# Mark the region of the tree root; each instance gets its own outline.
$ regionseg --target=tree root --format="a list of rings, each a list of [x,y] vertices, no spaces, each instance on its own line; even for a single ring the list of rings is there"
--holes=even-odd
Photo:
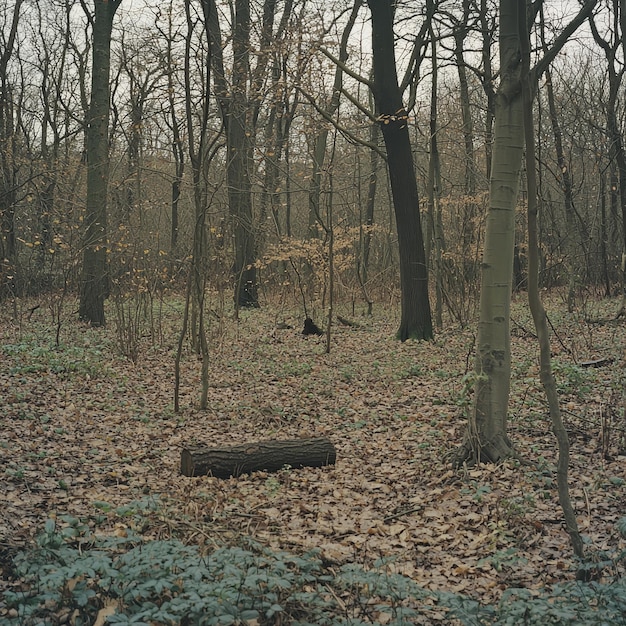
[[[500,434],[489,441],[482,443],[478,446],[478,442],[471,440],[468,438],[454,451],[450,455],[453,468],[458,469],[465,466],[471,467],[485,463],[492,463],[496,464],[501,463],[508,459],[513,458],[522,461],[506,435]]]

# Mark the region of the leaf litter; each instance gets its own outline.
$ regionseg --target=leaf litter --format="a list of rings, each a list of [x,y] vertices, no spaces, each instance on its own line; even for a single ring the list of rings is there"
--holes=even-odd
[[[538,376],[537,347],[524,304],[515,305],[510,433],[522,460],[453,471],[447,459],[462,438],[471,391],[467,383],[474,341],[471,329],[447,328],[431,343],[399,343],[393,338],[398,319],[384,308],[353,326],[334,325],[330,354],[325,354],[325,337],[302,337],[297,313],[277,330],[275,309],[242,311],[238,320],[223,320],[211,333],[209,410],[199,411],[200,365],[195,354],[187,353],[182,364],[181,413],[173,413],[173,361],[180,317],[173,306],[163,308],[158,345],[145,338],[136,365],[118,355],[114,328],[94,329],[67,321],[60,346],[54,346],[54,326],[44,315],[18,323],[3,316],[0,328],[0,426],[0,566],[8,578],[11,555],[28,545],[50,517],[61,522],[66,514],[86,520],[99,533],[123,534],[130,528],[148,538],[176,537],[208,547],[236,543],[248,535],[268,546],[298,552],[319,548],[328,567],[349,563],[369,565],[382,557],[390,558],[390,567],[426,588],[464,593],[485,602],[496,601],[508,586],[535,588],[571,579],[575,568],[556,493],[556,449]],[[570,486],[578,520],[591,552],[623,547],[614,525],[626,510],[626,422],[625,417],[623,324],[594,324],[559,312],[554,355],[555,372],[572,445]],[[187,478],[180,475],[180,448],[191,445],[229,445],[264,439],[289,439],[307,436],[328,436],[337,448],[337,465],[323,468],[284,469],[276,473],[259,472],[226,480],[209,477]],[[614,359],[610,367],[582,369],[576,362],[600,358]],[[137,514],[137,502],[152,503]]]

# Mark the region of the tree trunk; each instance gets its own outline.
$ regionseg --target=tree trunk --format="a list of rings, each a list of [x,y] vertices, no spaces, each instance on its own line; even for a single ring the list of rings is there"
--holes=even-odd
[[[374,85],[374,94],[387,153],[388,165],[398,236],[400,263],[401,303],[401,321],[397,336],[402,342],[408,339],[428,340],[433,338],[433,332],[428,287],[428,275],[420,217],[418,192],[408,128],[408,114],[404,107],[398,82],[394,52],[393,15],[393,5],[387,0],[368,0],[372,18]]]
[[[615,18],[619,17],[619,30],[611,35],[615,38],[612,42],[605,40],[597,29],[594,19],[590,18],[589,22],[595,41],[602,49],[607,60],[609,96],[606,103],[607,133],[610,143],[609,155],[611,162],[615,164],[617,171],[617,191],[614,200],[618,202],[622,220],[622,263],[621,268],[622,298],[616,318],[626,314],[626,151],[620,122],[618,118],[618,102],[622,89],[621,85],[626,69],[617,54],[620,48],[622,52],[626,52],[625,32],[626,24],[626,8],[624,0],[613,0],[612,7]]]
[[[205,300],[208,275],[208,251],[206,223],[209,203],[207,196],[206,173],[211,152],[208,143],[209,97],[210,83],[211,47],[207,53],[204,92],[201,120],[199,129],[196,125],[191,95],[192,89],[190,80],[191,44],[194,28],[194,23],[189,4],[185,3],[187,30],[185,42],[185,110],[187,123],[186,134],[192,173],[195,222],[194,222],[192,254],[186,303],[177,355],[176,372],[177,383],[179,375],[179,366],[183,340],[189,318],[191,318],[191,329],[192,343],[201,361],[201,385],[200,408],[204,410],[208,405],[209,353],[205,322]],[[177,384],[174,400],[177,406]]]
[[[528,198],[528,299],[536,330],[540,349],[540,378],[546,394],[553,429],[558,445],[557,480],[559,501],[562,508],[567,529],[575,555],[580,559],[584,559],[584,549],[569,491],[568,475],[570,454],[569,437],[562,420],[556,384],[552,370],[549,331],[546,312],[540,296],[538,279],[539,269],[538,219],[539,201],[536,168],[533,109],[533,89],[531,85],[530,66],[530,42],[526,20],[526,9],[525,4],[519,7],[519,33],[521,45],[522,71],[522,93],[524,128],[526,151],[526,167]],[[567,169],[563,164],[562,173],[567,174]]]
[[[255,261],[255,236],[252,209],[251,183],[249,175],[248,147],[249,139],[244,121],[245,111],[243,106],[234,106],[230,116],[227,137],[228,154],[227,173],[229,204],[233,225],[235,256],[233,268],[233,276],[235,283],[235,306],[240,307],[258,307],[257,283]]]
[[[575,238],[575,219],[573,199],[573,189],[572,182],[563,147],[561,127],[559,121],[550,71],[549,68],[546,72],[546,85],[551,123],[553,131],[556,152],[563,193],[566,231],[565,235],[566,243],[565,247],[566,255],[565,254],[568,279],[567,308],[570,313],[574,310],[577,278],[578,273],[577,260],[578,247]]]
[[[170,241],[170,251],[172,263],[172,277],[175,271],[174,262],[176,256],[179,232],[179,207],[185,166],[184,147],[184,141],[181,135],[182,122],[179,120],[176,107],[174,78],[175,68],[173,53],[174,28],[172,14],[168,13],[168,33],[161,32],[166,42],[166,69],[169,111],[167,113],[170,119],[169,123],[172,131],[172,154],[174,161],[174,174],[171,185],[171,218]]]
[[[308,197],[309,201],[309,230],[311,236],[317,236],[317,227],[321,218],[321,198],[322,180],[328,140],[330,130],[328,124],[324,123],[320,131],[315,138],[312,154],[312,165],[313,169],[309,185]],[[343,82],[344,64],[348,58],[348,47],[349,39],[363,0],[355,0],[351,13],[342,34],[338,58],[340,63],[336,65],[331,99],[324,110],[324,114],[329,120],[334,115],[339,107]]]
[[[104,302],[109,292],[107,262],[107,201],[109,170],[109,154],[108,137],[110,98],[109,76],[110,70],[110,52],[113,17],[122,0],[94,0],[95,10],[92,22],[93,34],[93,59],[91,100],[87,128],[87,192],[85,222],[86,226],[83,242],[83,262],[80,291],[79,319],[90,322],[94,326],[103,326],[105,322]]]
[[[608,298],[611,296],[611,283],[609,270],[608,253],[607,247],[609,242],[607,223],[606,198],[606,175],[604,171],[599,171],[599,189],[598,193],[599,197],[600,219],[600,243],[602,262],[602,279],[604,286],[605,297]]]
[[[479,12],[480,18],[482,41],[482,46],[481,51],[483,71],[482,82],[482,86],[487,99],[487,103],[485,121],[485,135],[484,139],[485,151],[485,173],[487,178],[490,178],[491,174],[493,155],[493,139],[494,123],[496,104],[496,94],[494,90],[495,76],[492,67],[491,57],[492,45],[494,37],[495,22],[490,21],[490,13],[488,5],[488,0],[480,0],[480,8]]]
[[[375,150],[370,150],[369,174],[365,216],[364,224],[366,228],[363,233],[362,258],[361,261],[361,278],[364,285],[367,283],[371,248],[371,240],[372,236],[371,229],[374,224],[374,220],[378,179],[378,169],[380,158],[379,153]],[[379,125],[373,123],[370,127],[369,140],[372,145],[378,145],[380,130]]]
[[[464,190],[467,195],[474,196],[476,189],[476,165],[474,159],[474,135],[468,79],[464,48],[465,40],[469,32],[470,6],[470,0],[463,0],[463,20],[454,26],[455,56],[459,81],[459,94],[461,109],[462,126],[464,141],[465,165]],[[471,221],[474,215],[469,215],[467,221]],[[468,206],[475,207],[474,203],[468,202]]]
[[[254,264],[256,249],[253,217],[250,173],[252,168],[251,153],[251,129],[248,124],[248,110],[249,106],[247,88],[249,75],[250,35],[250,0],[236,0],[235,23],[233,29],[233,63],[231,99],[227,129],[227,173],[229,204],[233,225],[235,252],[233,271],[235,286],[234,298],[236,307],[258,307],[256,268]]]
[[[0,299],[9,294],[14,295],[19,288],[16,247],[15,212],[17,201],[18,173],[20,160],[17,148],[14,113],[16,107],[8,66],[17,36],[22,0],[17,0],[14,4],[10,24],[10,29],[3,43],[5,48],[0,51]]]
[[[524,140],[520,75],[520,51],[518,33],[516,0],[500,0],[500,65],[502,74],[496,102],[495,135],[490,185],[490,200],[487,214],[480,297],[480,316],[478,328],[474,399],[464,444],[458,460],[489,461],[497,462],[513,453],[507,433],[507,420],[510,378],[510,302],[512,287],[515,216],[523,154]]]
[[[454,460],[455,466],[467,461],[498,462],[514,453],[507,434],[507,421],[510,384],[511,355],[510,344],[510,304],[512,285],[515,232],[515,215],[524,150],[524,121],[522,99],[520,29],[518,5],[522,0],[500,0],[500,29],[499,42],[501,77],[496,103],[495,135],[483,258],[473,404],[464,441]],[[593,8],[594,0],[589,0],[562,32],[537,65],[533,73],[533,85],[571,35]]]
[[[253,167],[252,152],[253,116],[248,91],[248,83],[250,76],[250,0],[236,0],[232,39],[233,52],[232,85],[227,84],[222,46],[222,40],[218,10],[215,0],[202,0],[206,28],[209,41],[215,88],[227,141],[227,157],[226,168],[229,204],[234,240],[234,260],[233,267],[235,307],[258,307],[258,289],[255,262],[256,247],[253,214],[251,172]]]
[[[367,283],[369,278],[369,269],[372,235],[372,229],[374,222],[378,176],[378,169],[380,156],[377,150],[372,149],[370,152],[367,197],[365,205],[365,215],[363,220],[363,214],[361,210],[359,219],[360,231],[360,257],[357,264],[357,275],[367,306],[367,314],[371,316],[373,309],[373,302],[369,294]],[[381,132],[377,123],[371,123],[369,131],[369,140],[372,145],[377,146]],[[370,90],[370,104],[373,105],[373,95]]]
[[[432,53],[432,74],[430,112],[430,147],[428,177],[428,214],[431,225],[434,248],[434,255],[425,255],[435,279],[435,320],[436,328],[440,331],[443,326],[442,312],[443,306],[443,294],[442,255],[444,245],[440,198],[441,194],[441,185],[440,162],[437,134],[438,130],[438,80],[437,41],[431,24],[429,29]]]
[[[261,441],[229,447],[211,448],[200,447],[183,449],[181,456],[181,474],[190,477],[208,475],[220,478],[238,477],[243,474],[261,470],[274,472],[284,468],[318,467],[335,464],[336,458],[336,450],[328,438],[304,438],[303,439],[280,441]]]

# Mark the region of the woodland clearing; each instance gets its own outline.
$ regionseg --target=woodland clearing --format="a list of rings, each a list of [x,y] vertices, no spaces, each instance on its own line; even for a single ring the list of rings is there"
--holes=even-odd
[[[11,578],[11,557],[28,546],[50,517],[62,525],[65,514],[79,518],[102,534],[124,534],[130,527],[148,539],[176,538],[205,547],[233,545],[250,536],[263,545],[299,554],[318,547],[328,568],[351,562],[367,566],[381,557],[392,557],[391,567],[427,589],[453,591],[492,603],[509,587],[535,589],[574,578],[575,567],[555,488],[556,447],[538,374],[537,339],[523,294],[513,305],[513,366],[509,432],[522,461],[452,470],[446,456],[460,444],[471,399],[474,327],[447,326],[432,342],[399,342],[393,338],[398,322],[395,307],[376,305],[373,316],[360,316],[344,306],[336,312],[356,322],[352,327],[333,323],[330,354],[325,353],[325,337],[302,336],[303,315],[274,306],[240,311],[239,318],[212,315],[209,331],[210,359],[209,411],[198,411],[200,362],[188,351],[182,363],[181,412],[173,413],[173,366],[183,303],[175,299],[162,302],[151,327],[147,324],[135,364],[120,354],[115,325],[99,330],[66,319],[55,346],[55,326],[45,304],[28,315],[33,303],[18,302],[12,316],[5,306],[0,322],[0,482],[0,544],[1,592],[21,584]],[[571,491],[581,531],[592,554],[625,548],[615,524],[626,513],[626,450],[624,320],[612,320],[617,300],[588,301],[580,312],[568,315],[559,294],[552,294],[547,304],[553,329],[553,364],[571,442]],[[180,452],[185,445],[230,445],[265,439],[291,439],[304,436],[329,436],[338,451],[336,466],[260,472],[229,479],[180,476]],[[139,517],[121,515],[119,508],[139,501],[155,503]],[[599,368],[582,366],[587,362],[607,359]],[[277,322],[285,322],[293,328],[277,328]]]

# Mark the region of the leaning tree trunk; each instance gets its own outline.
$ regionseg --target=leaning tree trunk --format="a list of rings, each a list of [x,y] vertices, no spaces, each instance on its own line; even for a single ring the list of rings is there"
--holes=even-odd
[[[110,66],[110,52],[113,18],[122,0],[94,0],[95,11],[92,23],[93,33],[93,61],[91,98],[87,128],[87,192],[85,222],[86,226],[83,242],[83,263],[80,288],[79,319],[90,322],[94,326],[103,326],[105,322],[104,302],[109,292],[107,262],[107,201],[109,170],[108,130],[109,124],[110,92],[109,80]]]
[[[522,55],[522,93],[524,128],[526,151],[526,168],[528,199],[528,300],[538,339],[540,351],[540,376],[547,398],[552,426],[558,445],[557,480],[559,502],[562,508],[567,529],[575,555],[580,559],[584,559],[584,548],[570,496],[568,476],[570,452],[569,437],[562,419],[555,379],[552,371],[551,354],[547,316],[539,291],[539,266],[538,213],[539,207],[534,135],[533,92],[530,70],[530,42],[526,20],[526,5],[519,8],[519,32]],[[565,167],[563,174],[567,171]]]
[[[373,89],[386,150],[399,245],[401,295],[401,321],[397,336],[402,342],[408,339],[430,340],[433,336],[433,332],[428,287],[428,274],[420,216],[418,191],[408,127],[408,114],[404,107],[398,82],[394,52],[393,15],[393,5],[387,0],[368,0],[372,18],[373,56],[374,78]]]

